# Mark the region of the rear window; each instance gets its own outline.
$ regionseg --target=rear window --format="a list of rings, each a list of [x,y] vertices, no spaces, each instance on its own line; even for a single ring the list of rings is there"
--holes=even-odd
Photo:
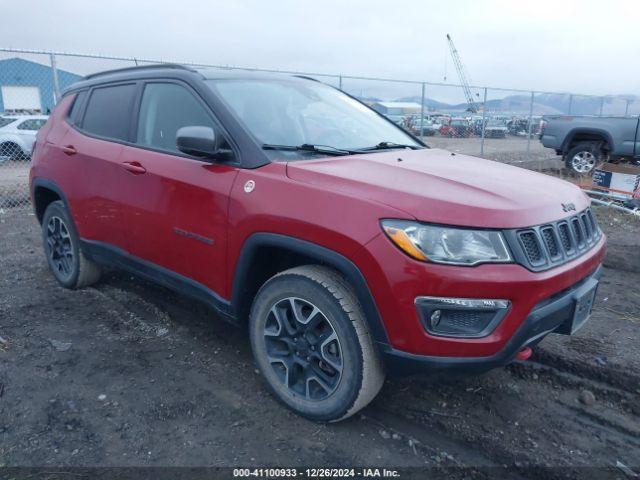
[[[97,88],[93,90],[89,98],[82,124],[82,129],[91,134],[103,137],[119,140],[128,140],[129,127],[131,112],[136,87],[135,83],[126,85],[121,85]]]

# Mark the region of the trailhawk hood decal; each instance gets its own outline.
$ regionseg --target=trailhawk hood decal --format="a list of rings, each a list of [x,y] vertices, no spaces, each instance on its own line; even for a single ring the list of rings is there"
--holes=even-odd
[[[491,228],[513,228],[537,225],[572,215],[563,210],[563,204],[573,203],[579,212],[589,205],[588,197],[575,185],[559,179],[505,164],[437,149],[419,150],[398,150],[294,162],[287,164],[287,175],[294,180],[318,186],[324,189],[344,192],[356,197],[369,199],[398,209],[419,220],[434,223]]]

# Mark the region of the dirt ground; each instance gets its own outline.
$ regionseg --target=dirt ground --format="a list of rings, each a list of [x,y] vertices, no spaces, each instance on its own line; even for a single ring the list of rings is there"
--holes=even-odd
[[[59,287],[47,270],[36,220],[29,212],[6,209],[0,215],[0,441],[0,466],[281,466],[476,467],[480,477],[485,467],[516,468],[507,478],[587,478],[593,467],[609,468],[605,478],[626,478],[617,461],[640,473],[640,289],[639,220],[598,208],[601,226],[610,239],[603,280],[592,320],[573,337],[550,336],[540,344],[531,360],[476,377],[388,379],[377,399],[359,415],[341,423],[328,425],[309,422],[285,410],[267,392],[253,365],[246,333],[219,320],[206,307],[121,272],[111,272],[95,287],[73,292]]]

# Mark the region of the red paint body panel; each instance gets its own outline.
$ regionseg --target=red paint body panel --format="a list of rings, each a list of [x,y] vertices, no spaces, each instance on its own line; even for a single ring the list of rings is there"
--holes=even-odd
[[[276,233],[305,240],[335,251],[354,262],[365,278],[385,326],[392,348],[420,355],[452,357],[483,357],[501,351],[536,303],[569,287],[596,270],[604,258],[605,238],[583,256],[561,266],[537,274],[515,264],[457,267],[418,262],[405,255],[381,233],[381,218],[402,218],[442,224],[497,228],[515,228],[540,224],[566,217],[560,204],[571,201],[579,212],[588,206],[588,200],[578,188],[566,182],[510,166],[438,150],[394,151],[288,163],[271,163],[253,170],[213,164],[92,138],[70,127],[64,120],[73,95],[63,98],[45,127],[38,133],[30,180],[41,178],[55,182],[66,195],[81,238],[109,243],[140,258],[183,275],[211,289],[222,298],[230,299],[236,266],[245,241],[254,233]],[[429,336],[420,323],[414,304],[416,296],[427,296],[508,299],[513,305],[498,327],[487,337],[472,340]],[[68,156],[61,149],[71,144],[78,153]],[[143,167],[132,171],[125,168],[124,161]],[[256,187],[248,193],[243,186],[252,179]]]
[[[133,255],[192,279],[219,293],[226,292],[225,278],[227,242],[227,213],[230,191],[239,169],[224,165],[213,165],[199,161],[135,147],[124,146],[119,162],[135,162],[146,169],[145,174],[138,174],[122,169],[122,179],[118,186],[118,194],[123,200],[123,213],[128,234],[127,250]]]

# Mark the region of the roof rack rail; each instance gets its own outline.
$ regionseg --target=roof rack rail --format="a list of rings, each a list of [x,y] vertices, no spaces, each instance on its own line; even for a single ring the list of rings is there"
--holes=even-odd
[[[90,74],[84,76],[84,79],[90,79],[105,75],[124,72],[140,70],[153,69],[160,69],[164,68],[169,69],[178,69],[190,71],[194,72],[197,70],[183,65],[171,63],[161,63],[159,64],[144,65],[138,66],[126,67],[122,68],[103,71]]]

